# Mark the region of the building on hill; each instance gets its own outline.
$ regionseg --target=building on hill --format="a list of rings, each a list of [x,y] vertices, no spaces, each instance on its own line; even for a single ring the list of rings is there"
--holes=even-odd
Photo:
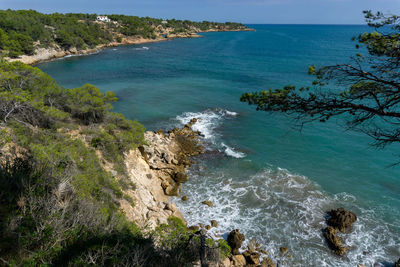
[[[106,16],[97,16],[97,21],[106,22],[111,22],[111,20]]]

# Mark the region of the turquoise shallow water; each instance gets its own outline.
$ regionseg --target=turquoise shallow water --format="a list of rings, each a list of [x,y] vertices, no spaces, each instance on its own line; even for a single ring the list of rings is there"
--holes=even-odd
[[[233,228],[241,228],[249,238],[254,237],[261,241],[275,258],[279,258],[279,245],[288,246],[292,254],[292,259],[281,259],[281,266],[354,266],[359,263],[383,265],[400,257],[400,167],[388,168],[387,166],[398,161],[399,147],[392,147],[384,151],[372,149],[369,145],[371,139],[358,133],[343,131],[340,119],[324,124],[318,123],[306,126],[302,133],[293,130],[290,117],[259,112],[239,101],[241,93],[292,84],[309,86],[310,78],[306,73],[309,65],[314,64],[318,66],[345,62],[356,52],[351,37],[369,29],[365,26],[253,25],[257,32],[206,33],[203,38],[179,40],[107,49],[97,54],[81,57],[71,57],[37,65],[65,87],[76,87],[90,82],[102,89],[115,91],[120,99],[114,109],[132,119],[138,119],[149,129],[167,128],[187,122],[192,117],[198,117],[202,120],[194,126],[206,135],[205,140],[210,153],[198,159],[199,164],[191,170],[192,178],[182,189],[189,197],[188,203],[175,200],[190,224],[205,223],[216,218],[220,223],[219,228],[213,230],[215,235],[221,234]],[[352,247],[347,257],[343,259],[333,256],[325,246],[321,233],[324,211],[343,206],[356,212],[360,219],[353,232],[346,237],[347,244]],[[199,201],[212,198],[215,208],[201,207]]]

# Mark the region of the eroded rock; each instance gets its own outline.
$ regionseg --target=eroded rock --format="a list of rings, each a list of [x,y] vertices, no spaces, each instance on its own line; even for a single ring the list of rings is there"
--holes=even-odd
[[[343,245],[343,240],[337,235],[338,231],[338,230],[330,226],[328,226],[328,227],[324,229],[324,236],[326,239],[330,248],[334,251],[337,255],[342,256],[347,252],[348,248]]]
[[[215,220],[211,220],[211,226],[214,227],[218,227],[218,222]]]
[[[338,208],[337,210],[332,210],[326,213],[331,217],[327,220],[327,224],[338,230],[342,232],[346,232],[353,224],[357,219],[357,216],[353,213],[342,208]]]

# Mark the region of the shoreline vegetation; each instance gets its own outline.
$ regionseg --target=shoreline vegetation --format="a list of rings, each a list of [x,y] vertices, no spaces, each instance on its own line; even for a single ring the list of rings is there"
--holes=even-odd
[[[0,265],[11,266],[85,266],[89,265],[102,266],[256,266],[271,267],[290,262],[291,256],[288,247],[280,247],[280,259],[270,259],[266,250],[253,238],[244,246],[245,236],[237,229],[222,229],[229,232],[227,239],[213,239],[206,232],[219,223],[212,219],[209,225],[187,225],[181,213],[168,197],[182,195],[183,202],[190,197],[182,194],[181,184],[189,181],[187,170],[194,162],[194,157],[204,152],[200,137],[202,133],[191,129],[198,119],[194,118],[180,129],[148,131],[139,122],[126,119],[122,114],[112,112],[112,105],[117,99],[113,92],[102,92],[93,85],[87,84],[77,88],[69,89],[60,86],[49,76],[37,68],[27,65],[72,54],[76,55],[95,52],[103,47],[186,38],[199,37],[197,33],[215,31],[251,31],[243,24],[165,20],[116,15],[98,18],[96,14],[42,14],[35,11],[0,11],[0,50],[4,59],[0,59],[0,189]],[[322,233],[335,254],[342,256],[349,249],[340,236],[348,231],[357,220],[355,213],[340,208],[326,213],[327,226]],[[202,204],[213,207],[212,201],[204,200]]]
[[[203,37],[197,33],[232,31],[254,31],[242,24],[230,22],[222,23],[205,21],[201,22],[185,21],[172,19],[168,20],[156,19],[147,17],[143,18],[134,16],[116,15],[99,16],[95,14],[62,14],[58,13],[50,14],[44,14],[31,10],[2,10],[0,14],[0,50],[3,57],[10,62],[19,61],[30,65],[70,55],[83,55],[95,53],[102,49],[121,45],[140,44],[165,41],[180,38],[194,38]]]

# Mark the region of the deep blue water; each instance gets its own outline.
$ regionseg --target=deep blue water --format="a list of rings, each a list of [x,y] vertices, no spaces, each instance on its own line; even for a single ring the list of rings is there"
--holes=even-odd
[[[199,163],[192,171],[192,178],[182,189],[190,197],[188,202],[175,200],[190,224],[203,223],[216,218],[220,223],[219,228],[213,230],[215,234],[221,234],[233,228],[241,228],[249,238],[255,237],[264,244],[274,258],[279,258],[279,245],[289,246],[292,259],[282,259],[281,264],[291,266],[354,266],[360,262],[370,266],[400,258],[400,167],[387,167],[400,160],[399,146],[377,151],[369,145],[372,139],[357,132],[343,131],[341,119],[334,119],[330,122],[307,125],[301,133],[293,129],[293,121],[288,116],[259,112],[238,100],[243,92],[282,87],[289,84],[310,85],[312,78],[307,75],[308,66],[313,64],[319,66],[348,62],[350,56],[358,52],[350,38],[369,29],[365,26],[305,25],[251,25],[256,32],[239,32],[205,33],[203,38],[178,40],[106,49],[97,54],[80,57],[71,57],[37,65],[65,87],[77,87],[90,82],[104,91],[114,90],[119,98],[114,109],[131,119],[137,119],[149,129],[167,128],[187,122],[193,116],[203,118],[195,127],[205,133],[208,148],[222,153],[212,153],[199,159]],[[324,211],[341,206],[354,210],[359,218],[354,230],[345,237],[347,244],[352,246],[347,258],[342,259],[332,255],[324,243],[321,233]],[[206,198],[214,200],[215,208],[204,208],[198,203]]]

